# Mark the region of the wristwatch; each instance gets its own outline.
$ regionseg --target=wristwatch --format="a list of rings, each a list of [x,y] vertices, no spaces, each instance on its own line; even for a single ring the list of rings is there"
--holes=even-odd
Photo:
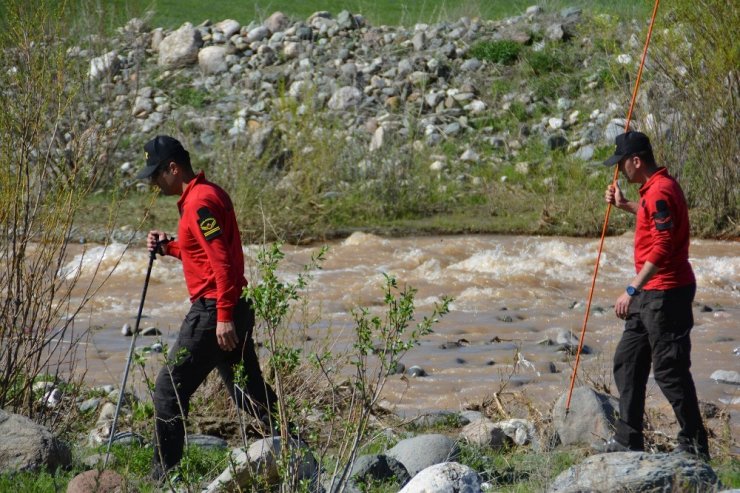
[[[630,285],[626,287],[626,293],[631,297],[632,297],[639,293],[639,290],[636,288]]]

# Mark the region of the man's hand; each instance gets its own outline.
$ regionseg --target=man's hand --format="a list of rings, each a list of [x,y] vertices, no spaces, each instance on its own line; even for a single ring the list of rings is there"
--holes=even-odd
[[[147,236],[147,248],[150,252],[154,250],[157,246],[157,242],[169,241],[169,237],[162,231],[155,230],[151,230]],[[157,253],[164,255],[164,249],[160,247],[160,251]]]
[[[622,319],[626,319],[628,314],[630,304],[633,298],[625,292],[618,298],[615,304],[615,313],[618,318]]]
[[[238,343],[238,339],[233,322],[222,322],[218,321],[216,329],[217,340],[220,348],[225,351],[231,351],[237,348]]]
[[[618,184],[619,183],[615,184],[610,184],[607,188],[605,192],[605,199],[606,203],[612,204],[618,208],[622,209],[628,204],[628,200],[624,196]]]

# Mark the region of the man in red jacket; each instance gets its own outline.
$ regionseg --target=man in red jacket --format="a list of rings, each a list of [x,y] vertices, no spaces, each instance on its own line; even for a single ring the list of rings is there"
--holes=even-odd
[[[614,436],[600,448],[606,452],[644,449],[643,426],[646,386],[652,365],[655,380],[672,406],[680,426],[676,450],[695,454],[705,459],[709,458],[707,434],[701,418],[695,386],[690,371],[690,332],[693,325],[692,304],[696,289],[695,277],[688,259],[689,243],[689,223],[687,205],[681,187],[667,172],[666,168],[656,166],[649,138],[642,133],[633,131],[621,134],[616,139],[616,152],[603,164],[610,166],[616,164],[630,183],[641,184],[638,202],[627,201],[618,186],[610,185],[605,192],[605,201],[636,216],[634,247],[635,277],[629,282],[625,291],[615,302],[616,316],[625,320],[625,328],[614,356],[614,376],[620,395],[620,413]]]
[[[255,318],[251,303],[240,296],[247,283],[244,274],[244,262],[240,236],[232,203],[228,194],[218,186],[208,181],[202,172],[196,175],[192,170],[189,154],[177,140],[168,136],[158,136],[145,144],[146,167],[137,175],[137,179],[147,179],[166,195],[179,195],[178,207],[180,216],[176,240],[157,230],[148,232],[147,244],[150,251],[157,249],[157,241],[164,242],[159,253],[176,257],[182,261],[185,280],[190,295],[191,307],[181,326],[178,338],[156,380],[154,395],[155,417],[155,443],[152,476],[160,480],[167,471],[178,464],[183,454],[184,430],[183,418],[187,416],[191,396],[214,368],[218,370],[233,400],[259,420],[266,422],[277,401],[274,391],[263,380],[252,337]],[[234,366],[242,363],[246,381],[246,396],[234,386]]]

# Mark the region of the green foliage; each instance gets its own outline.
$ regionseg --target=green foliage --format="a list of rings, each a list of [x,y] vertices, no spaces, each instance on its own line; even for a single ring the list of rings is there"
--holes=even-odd
[[[483,480],[492,483],[497,490],[506,491],[544,491],[555,477],[561,472],[583,459],[580,453],[572,451],[559,451],[535,454],[513,447],[502,450],[496,450],[486,447],[480,447],[461,442],[460,447],[461,452],[458,461],[477,471]]]
[[[61,491],[65,491],[67,483],[77,474],[81,471],[78,470],[60,470],[54,473],[45,471],[37,472],[23,472],[0,474],[0,492],[49,493],[53,493]]]
[[[507,40],[497,40],[493,41],[482,41],[473,45],[468,52],[467,57],[507,65],[512,64],[517,61],[521,49],[521,45],[515,41]]]
[[[212,99],[212,95],[208,94],[205,90],[188,86],[178,86],[172,94],[172,100],[175,105],[182,106],[190,106],[196,109],[200,109],[206,106]]]
[[[656,73],[653,82],[657,97],[652,100],[651,110],[657,122],[652,127],[665,123],[671,130],[669,135],[652,135],[659,163],[665,164],[681,183],[691,208],[702,208],[701,222],[706,230],[721,231],[730,236],[736,236],[740,230],[738,218],[740,211],[740,169],[737,165],[737,157],[740,153],[740,85],[737,68],[740,64],[740,50],[737,42],[727,39],[727,33],[735,31],[740,22],[740,11],[733,3],[722,0],[677,0],[668,7],[673,29],[656,32],[651,48],[651,60],[656,64]]]

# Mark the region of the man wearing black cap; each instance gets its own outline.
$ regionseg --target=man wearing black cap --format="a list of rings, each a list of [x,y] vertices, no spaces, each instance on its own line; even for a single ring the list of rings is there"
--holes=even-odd
[[[608,166],[618,164],[619,170],[630,183],[640,184],[639,201],[633,202],[626,199],[618,186],[610,185],[605,192],[605,202],[636,215],[634,246],[635,275],[615,304],[615,314],[625,321],[625,328],[614,355],[614,376],[620,395],[620,413],[614,436],[598,449],[606,452],[644,449],[643,426],[646,386],[652,365],[655,380],[674,409],[680,428],[676,450],[695,454],[705,459],[709,458],[707,434],[701,419],[695,387],[690,371],[690,331],[693,326],[692,303],[696,289],[695,277],[688,259],[689,241],[689,224],[687,204],[680,186],[667,172],[666,168],[656,166],[649,138],[642,133],[632,131],[616,136],[616,153],[603,163]]]
[[[155,417],[155,443],[152,476],[158,480],[180,461],[183,452],[184,432],[183,416],[187,416],[191,396],[212,370],[217,368],[232,398],[243,408],[264,423],[277,401],[274,392],[263,380],[252,337],[254,313],[250,303],[240,296],[247,283],[244,274],[244,262],[240,236],[231,200],[224,190],[207,180],[203,172],[196,175],[192,170],[189,154],[177,139],[167,136],[158,136],[145,144],[146,167],[137,175],[137,179],[147,179],[166,195],[179,195],[178,207],[180,216],[176,240],[157,230],[150,231],[147,240],[149,251],[155,250],[158,240],[164,241],[159,253],[176,257],[182,261],[186,284],[190,295],[191,307],[181,326],[178,338],[156,380],[154,395]],[[234,388],[234,366],[241,363],[245,372],[247,397]]]

